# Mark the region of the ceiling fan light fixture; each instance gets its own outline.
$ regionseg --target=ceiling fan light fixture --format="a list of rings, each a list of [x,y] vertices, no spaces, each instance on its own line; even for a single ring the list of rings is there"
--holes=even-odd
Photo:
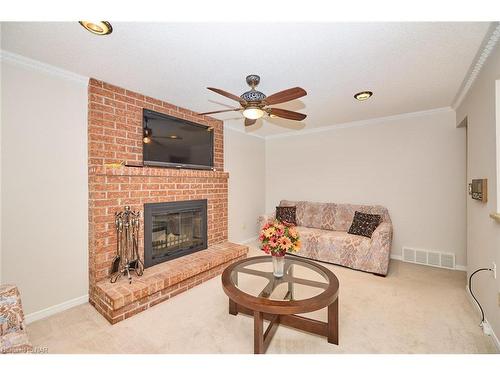
[[[243,116],[248,119],[255,120],[260,118],[264,115],[264,111],[261,109],[257,107],[248,107],[250,108],[246,108],[243,112]]]
[[[246,82],[252,89],[239,96],[223,90],[212,87],[207,87],[207,89],[239,103],[240,107],[200,113],[198,115],[209,115],[219,113],[237,111],[241,111],[245,119],[244,126],[251,126],[255,124],[257,120],[267,114],[271,118],[275,117],[289,120],[300,121],[304,120],[308,116],[304,114],[288,110],[269,106],[282,103],[298,99],[308,94],[302,87],[294,87],[280,91],[268,96],[255,89],[260,81],[260,76],[253,74],[246,77]]]
[[[359,101],[364,101],[369,99],[373,94],[373,92],[369,91],[361,91],[363,92],[356,93],[354,96],[355,99]]]
[[[113,29],[111,25],[108,21],[79,21],[80,25],[90,32],[97,35],[107,35],[112,33]]]

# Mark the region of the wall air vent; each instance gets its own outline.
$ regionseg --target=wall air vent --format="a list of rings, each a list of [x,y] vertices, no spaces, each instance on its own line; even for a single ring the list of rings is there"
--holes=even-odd
[[[441,254],[436,252],[431,252],[430,250],[427,254],[427,262],[428,264],[433,266],[440,267],[441,265]]]
[[[414,250],[410,248],[403,248],[403,261],[414,263],[416,261],[415,250]]]
[[[415,262],[421,264],[427,264],[427,252],[422,250],[415,250]]]
[[[442,268],[452,269],[456,269],[455,262],[455,254],[411,248],[407,247],[403,247],[402,261],[406,262],[419,264]]]

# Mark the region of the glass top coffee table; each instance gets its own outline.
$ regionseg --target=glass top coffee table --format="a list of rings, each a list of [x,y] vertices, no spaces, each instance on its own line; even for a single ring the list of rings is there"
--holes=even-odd
[[[240,313],[254,315],[254,353],[259,354],[265,352],[279,324],[327,337],[329,343],[338,344],[338,299],[339,283],[337,277],[325,267],[309,260],[289,256],[285,257],[285,272],[283,277],[278,278],[273,275],[272,261],[271,256],[260,256],[240,260],[227,267],[222,274],[222,283],[224,291],[229,296],[229,314],[236,315]],[[328,307],[328,320],[324,322],[297,315],[318,310]],[[263,320],[271,321],[265,332],[263,330]]]

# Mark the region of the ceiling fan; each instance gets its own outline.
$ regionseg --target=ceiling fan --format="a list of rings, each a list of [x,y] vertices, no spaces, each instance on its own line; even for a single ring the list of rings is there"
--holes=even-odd
[[[218,113],[236,111],[242,111],[245,118],[245,126],[250,126],[255,124],[256,120],[260,118],[266,114],[271,117],[278,117],[291,120],[300,121],[306,118],[305,114],[300,113],[284,109],[269,107],[268,106],[282,103],[296,99],[307,95],[306,91],[300,87],[296,87],[281,91],[272,95],[268,96],[255,89],[260,81],[260,76],[253,74],[246,77],[246,82],[252,89],[239,96],[235,95],[220,89],[209,87],[207,89],[238,102],[242,107],[201,113],[198,115],[208,115]]]

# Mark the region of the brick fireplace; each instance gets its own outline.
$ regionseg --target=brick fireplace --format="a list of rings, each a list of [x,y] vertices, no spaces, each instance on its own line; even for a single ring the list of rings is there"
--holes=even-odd
[[[247,247],[227,242],[227,219],[228,173],[224,172],[223,157],[223,130],[221,121],[205,116],[200,116],[189,110],[94,79],[90,79],[88,100],[89,204],[89,298],[92,305],[113,324],[165,300],[221,273],[226,266],[247,255]],[[141,278],[134,277],[131,285],[123,278],[113,285],[109,281],[110,266],[116,252],[116,234],[114,224],[114,213],[122,210],[127,204],[133,210],[144,212],[145,204],[206,200],[206,239],[208,248],[149,267]],[[124,166],[125,163],[142,163],[142,109],[148,109],[208,126],[213,127],[214,137],[214,170],[191,170]],[[144,260],[144,223],[142,219],[139,234],[139,254]]]
[[[187,201],[166,202],[158,203],[145,203],[144,218],[144,265],[148,267],[186,255],[207,248],[207,200],[191,200]]]

